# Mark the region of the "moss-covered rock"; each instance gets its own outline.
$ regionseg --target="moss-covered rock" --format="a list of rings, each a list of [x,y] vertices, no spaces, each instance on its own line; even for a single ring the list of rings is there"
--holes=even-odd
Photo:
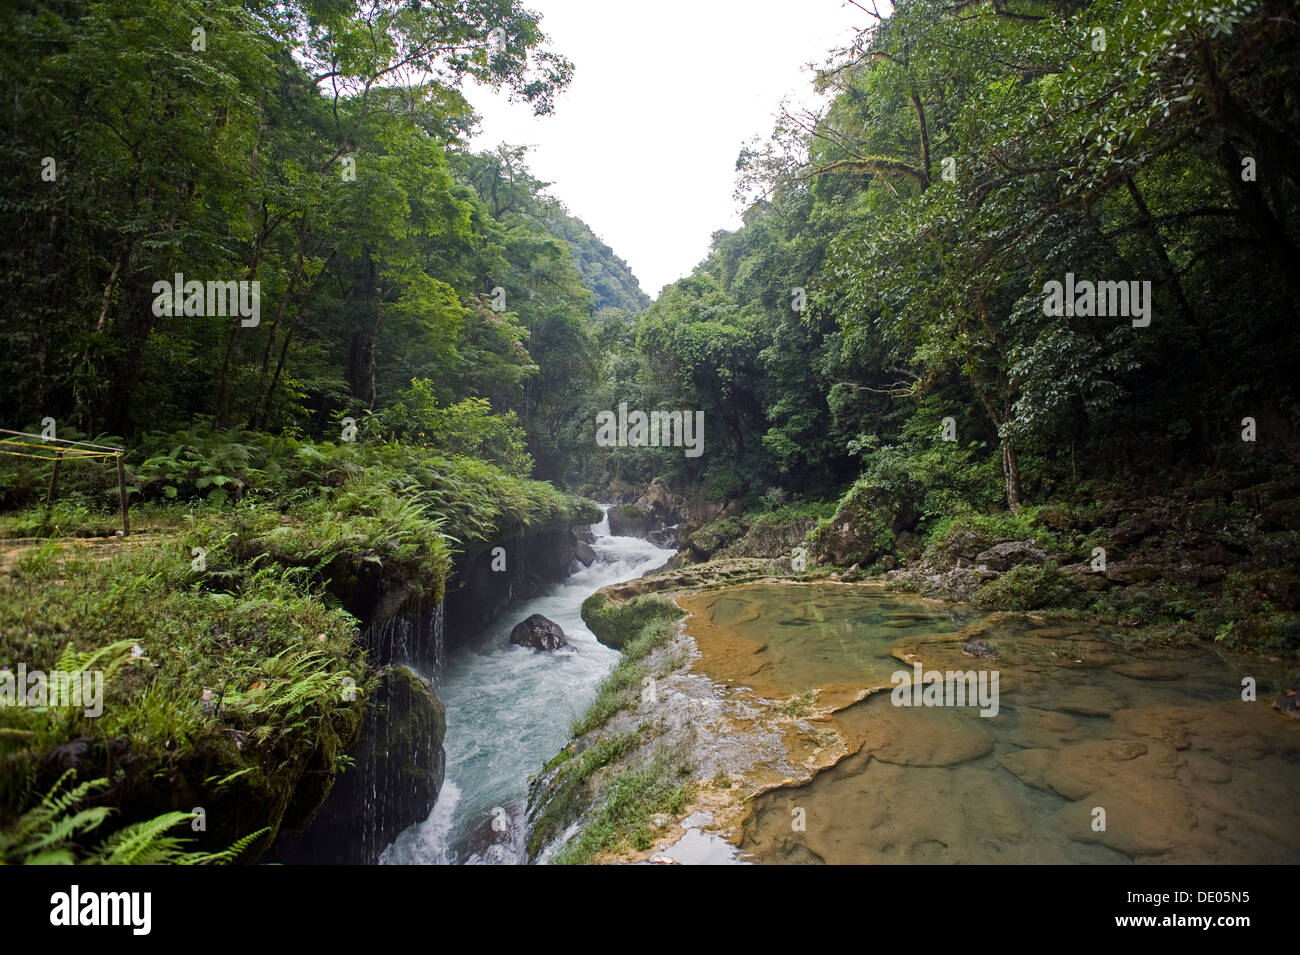
[[[1041,566],[1022,564],[980,586],[975,592],[971,602],[982,609],[1024,611],[1049,607],[1062,608],[1080,605],[1082,593],[1073,586],[1070,578],[1061,572],[1054,562],[1049,561]]]
[[[354,765],[339,777],[323,807],[305,831],[285,838],[275,852],[284,861],[319,864],[374,864],[381,852],[403,829],[428,817],[444,779],[446,721],[444,708],[431,683],[406,666],[385,666],[378,671],[376,687],[368,704],[359,742],[351,752]]]
[[[858,482],[843,498],[833,516],[819,524],[809,536],[813,556],[818,560],[841,565],[873,563],[894,550],[898,534],[915,526],[917,515],[910,503],[898,500],[887,490],[867,482]]]
[[[655,620],[676,619],[682,615],[682,611],[672,602],[663,598],[647,595],[635,597],[621,602],[612,602],[602,589],[585,600],[581,609],[582,619],[601,643],[614,649],[623,649],[649,623]]]
[[[702,526],[691,532],[684,542],[694,560],[699,561],[707,560],[743,536],[746,529],[739,517],[731,516]]]

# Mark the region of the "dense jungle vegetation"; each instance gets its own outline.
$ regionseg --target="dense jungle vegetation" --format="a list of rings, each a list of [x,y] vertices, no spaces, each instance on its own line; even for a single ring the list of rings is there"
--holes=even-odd
[[[0,360],[0,427],[123,448],[135,536],[94,547],[69,542],[114,533],[118,487],[111,463],[70,460],[48,508],[49,459],[0,458],[0,537],[49,542],[6,548],[0,578],[0,664],[113,668],[104,719],[4,707],[0,722],[0,861],[120,858],[84,838],[104,822],[157,824],[145,858],[178,859],[179,847],[156,841],[196,803],[225,808],[198,842],[215,854],[251,834],[263,849],[284,825],[294,787],[344,768],[361,716],[336,693],[342,675],[370,680],[345,594],[374,567],[436,604],[455,554],[509,532],[591,517],[590,499],[659,478],[678,495],[719,505],[686,542],[700,561],[758,529],[797,524],[817,562],[873,574],[957,555],[962,535],[1036,540],[1052,559],[1014,571],[973,595],[988,606],[1084,613],[1277,654],[1300,649],[1300,403],[1296,325],[1300,310],[1300,3],[1270,0],[901,0],[892,11],[862,3],[860,35],[819,69],[820,112],[784,111],[770,139],[745,146],[736,164],[744,227],[716,234],[706,261],[650,301],[625,263],[530,174],[524,148],[472,149],[475,115],[462,90],[472,80],[550,112],[575,70],[519,0],[241,0],[19,0],[0,13],[1,294],[7,303]],[[625,402],[631,409],[704,411],[705,452],[596,445],[595,415]],[[1070,281],[1150,283],[1149,323],[1089,301],[1055,316],[1044,307],[1047,285]],[[157,290],[181,281],[261,283],[258,318],[220,314]],[[1132,566],[1121,590],[1101,593],[1060,569],[1103,545]]]

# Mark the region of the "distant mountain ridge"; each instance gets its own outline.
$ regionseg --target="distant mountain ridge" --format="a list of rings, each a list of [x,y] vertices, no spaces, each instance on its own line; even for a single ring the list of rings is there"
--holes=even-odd
[[[553,235],[564,240],[569,246],[574,262],[593,297],[593,311],[598,312],[607,307],[621,308],[633,312],[641,312],[649,306],[651,299],[643,290],[628,264],[600,239],[584,221],[570,214],[558,205],[545,222]]]

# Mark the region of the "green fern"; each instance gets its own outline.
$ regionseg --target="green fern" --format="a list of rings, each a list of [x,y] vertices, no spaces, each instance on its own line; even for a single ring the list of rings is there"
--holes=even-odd
[[[110,835],[90,851],[81,850],[80,840],[100,826],[114,811],[108,807],[95,807],[73,811],[77,805],[93,794],[107,788],[109,782],[103,778],[86,781],[61,793],[73,772],[69,769],[56,783],[39,804],[24,814],[10,827],[0,831],[0,864],[47,865],[92,865],[225,864],[233,862],[257,839],[270,830],[264,828],[244,836],[226,849],[216,852],[189,852],[184,847],[189,840],[166,834],[168,830],[197,818],[195,813],[174,811],[127,826]]]

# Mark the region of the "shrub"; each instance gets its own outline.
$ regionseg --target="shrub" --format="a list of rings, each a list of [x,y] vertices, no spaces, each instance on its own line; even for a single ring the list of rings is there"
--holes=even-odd
[[[1060,571],[1054,562],[1048,561],[1041,566],[1021,565],[980,586],[972,597],[972,603],[981,609],[1023,611],[1050,608],[1071,608],[1079,605],[1082,595]]]

